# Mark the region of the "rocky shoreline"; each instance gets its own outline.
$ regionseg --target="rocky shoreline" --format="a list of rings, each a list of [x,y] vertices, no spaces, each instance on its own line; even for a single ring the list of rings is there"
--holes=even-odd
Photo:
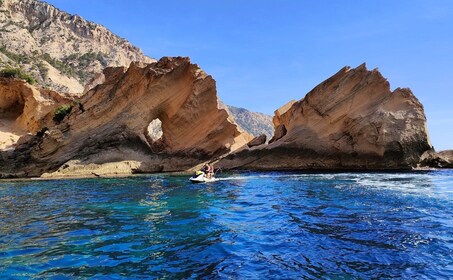
[[[1,78],[0,83],[0,120],[9,120],[10,126],[1,129],[22,133],[12,145],[2,147],[0,151],[0,178],[41,177],[45,178],[123,176],[130,174],[193,171],[206,161],[213,161],[224,170],[331,170],[409,170],[426,167],[452,168],[452,152],[436,153],[430,144],[422,105],[409,89],[397,89],[391,93],[388,81],[375,69],[370,71],[363,65],[353,69],[346,67],[314,88],[303,99],[289,103],[277,110],[273,119],[275,131],[271,140],[266,144],[266,136],[253,137],[240,129],[221,105],[217,97],[214,79],[187,58],[179,57],[165,57],[158,61],[148,64],[132,63],[129,68],[121,67],[107,68],[90,83],[85,94],[77,99],[69,95],[34,87],[21,80]]]

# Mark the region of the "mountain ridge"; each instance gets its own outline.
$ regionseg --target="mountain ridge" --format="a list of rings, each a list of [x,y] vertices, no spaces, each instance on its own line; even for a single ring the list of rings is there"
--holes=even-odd
[[[1,0],[0,5],[0,66],[5,67],[21,68],[32,76],[38,85],[54,90],[75,93],[81,93],[86,82],[106,67],[113,66],[127,66],[134,61],[147,63],[157,61],[143,54],[141,50],[123,38],[116,35],[104,26],[85,19],[78,15],[72,15],[63,11],[48,3],[35,0]]]

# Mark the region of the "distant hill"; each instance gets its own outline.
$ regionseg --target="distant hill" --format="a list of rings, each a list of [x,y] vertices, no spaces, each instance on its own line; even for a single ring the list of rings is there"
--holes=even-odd
[[[246,109],[227,105],[227,109],[232,117],[239,126],[246,131],[251,134],[255,136],[260,136],[258,135],[264,134],[267,136],[267,140],[269,140],[273,137],[274,127],[272,120],[272,116],[261,113],[255,112],[250,111]]]
[[[79,16],[66,13],[46,3],[35,0],[0,0],[0,68],[20,68],[26,73],[32,76],[38,85],[63,92],[81,93],[85,84],[95,73],[100,72],[107,66],[128,66],[131,61],[151,62],[155,60],[144,55],[140,49],[134,46],[126,40],[117,36],[103,26],[86,20]]]

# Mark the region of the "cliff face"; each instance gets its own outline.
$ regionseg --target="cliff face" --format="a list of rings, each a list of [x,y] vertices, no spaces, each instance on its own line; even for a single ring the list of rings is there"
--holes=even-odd
[[[11,79],[0,78],[0,150],[11,148],[18,140],[20,136],[29,133],[36,134],[42,128],[52,123],[53,112],[60,104],[69,103],[73,100],[69,97],[64,95],[50,90],[43,89],[39,90],[24,81]]]
[[[120,173],[170,171],[185,170],[195,166],[203,160],[214,158],[246,144],[251,136],[237,131],[237,126],[229,121],[227,111],[219,109],[214,80],[186,58],[164,58],[157,62],[146,65],[132,64],[128,67],[107,68],[104,73],[103,83],[97,85],[86,93],[59,124],[49,126],[46,132],[18,145],[15,150],[2,153],[3,162],[0,162],[0,169],[4,176],[38,176],[45,172],[58,170],[57,175],[86,175],[85,173],[105,172],[109,174]]]
[[[105,67],[112,66],[128,66],[132,61],[151,62],[155,60],[145,56],[142,52],[127,41],[113,34],[103,26],[87,21],[79,16],[66,13],[46,3],[34,0],[1,0],[0,5],[0,66],[20,67],[33,76],[39,85],[55,90],[80,94],[83,90],[83,85],[96,73],[102,72]]]
[[[222,161],[223,166],[231,168],[272,169],[408,169],[416,166],[422,154],[431,148],[426,128],[426,120],[422,106],[409,89],[399,88],[392,92],[386,79],[376,70],[368,71],[364,64],[354,69],[346,67],[316,87],[298,102],[292,102],[277,110],[273,120],[276,130],[273,142],[266,147],[241,152]]]

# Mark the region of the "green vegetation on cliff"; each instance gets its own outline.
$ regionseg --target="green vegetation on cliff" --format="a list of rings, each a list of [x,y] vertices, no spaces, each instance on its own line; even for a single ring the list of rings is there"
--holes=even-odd
[[[69,104],[65,104],[60,106],[56,109],[55,108],[53,120],[57,123],[60,123],[71,111],[73,107],[74,106]]]
[[[7,67],[1,70],[0,71],[0,75],[1,77],[10,78],[17,78],[25,80],[28,83],[32,85],[36,82],[35,81],[33,77],[26,73],[21,69],[19,68],[15,68]]]

